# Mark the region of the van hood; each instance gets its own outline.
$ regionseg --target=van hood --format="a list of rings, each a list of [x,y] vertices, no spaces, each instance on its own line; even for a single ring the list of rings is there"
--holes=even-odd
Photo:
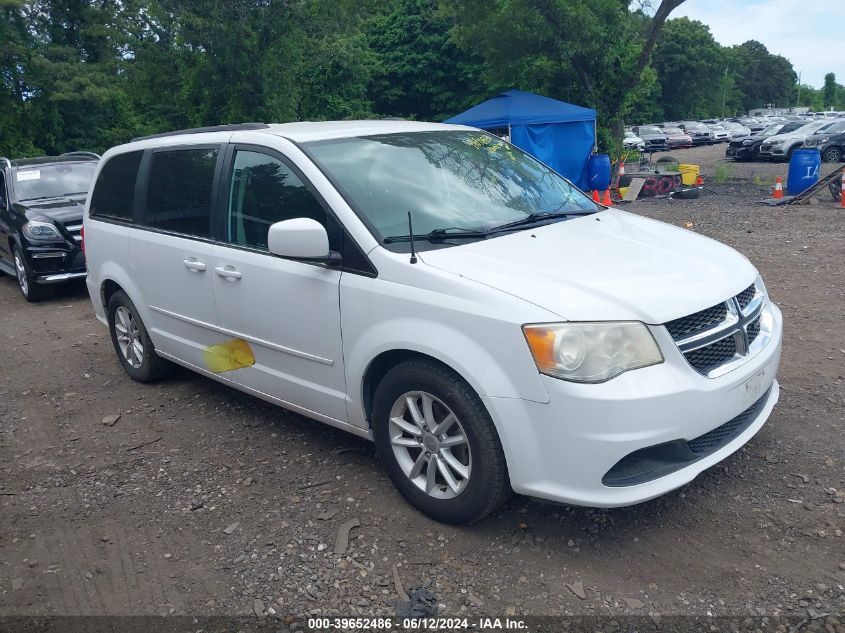
[[[614,209],[482,241],[419,253],[424,263],[500,290],[537,305],[567,320],[637,320],[652,324],[660,324],[714,305],[739,293],[754,282],[757,270],[746,258],[728,246],[690,231]]]

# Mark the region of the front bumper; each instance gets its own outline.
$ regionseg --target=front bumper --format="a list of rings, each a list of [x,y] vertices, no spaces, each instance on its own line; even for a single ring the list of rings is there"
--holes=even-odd
[[[35,282],[39,284],[54,284],[84,278],[86,274],[86,265],[84,255],[76,244],[56,242],[58,243],[34,246],[30,245],[26,247],[26,255]]]
[[[542,376],[551,401],[545,404],[518,399],[483,397],[500,434],[508,463],[512,487],[518,493],[563,503],[599,507],[627,506],[652,499],[688,483],[700,473],[727,457],[751,439],[767,420],[780,395],[776,377],[781,352],[782,316],[778,308],[770,303],[773,319],[772,339],[755,357],[719,378],[704,378],[689,366],[664,327],[654,325],[651,329],[665,356],[665,363],[629,372],[607,382],[594,385],[577,384]],[[736,436],[715,451],[665,475],[630,485],[604,485],[604,477],[621,460],[636,451],[666,443],[699,438],[737,417],[760,401]]]
[[[728,157],[740,159],[748,159],[752,158],[754,153],[753,146],[744,146],[740,147],[730,146],[726,149],[725,155]]]

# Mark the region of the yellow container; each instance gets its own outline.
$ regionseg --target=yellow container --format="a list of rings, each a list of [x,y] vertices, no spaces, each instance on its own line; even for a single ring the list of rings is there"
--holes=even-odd
[[[620,195],[624,198],[628,190],[628,187],[620,187],[619,190]]]
[[[679,169],[681,176],[683,185],[688,186],[693,186],[695,183],[700,173],[700,168],[698,165],[688,164],[680,164]]]

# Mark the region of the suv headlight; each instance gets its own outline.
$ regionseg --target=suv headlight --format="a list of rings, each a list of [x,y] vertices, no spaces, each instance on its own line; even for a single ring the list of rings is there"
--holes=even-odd
[[[742,141],[742,145],[745,146],[753,145],[754,141],[750,139],[746,139]]]
[[[817,139],[813,139],[813,144],[823,144],[827,143],[830,139],[830,138],[831,137],[828,136]]]
[[[65,240],[59,232],[57,228],[51,223],[32,220],[24,224],[22,230],[24,234],[29,240],[36,241],[48,241]]]
[[[549,323],[525,325],[523,330],[538,369],[541,373],[568,381],[587,383],[604,382],[627,371],[661,363],[664,359],[651,333],[642,322],[574,322],[570,323]]]

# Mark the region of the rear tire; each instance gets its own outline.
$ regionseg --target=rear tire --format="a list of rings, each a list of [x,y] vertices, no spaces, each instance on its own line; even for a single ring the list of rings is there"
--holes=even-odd
[[[405,361],[390,370],[376,388],[373,405],[373,425],[374,437],[380,458],[391,480],[410,503],[429,516],[444,523],[467,524],[480,520],[500,507],[511,494],[505,458],[493,421],[477,393],[456,373],[433,361],[421,359]]]
[[[128,375],[134,380],[144,383],[154,382],[170,375],[174,369],[174,365],[158,355],[143,323],[133,303],[123,291],[117,291],[110,298],[107,311],[109,329],[114,348],[119,361]]]
[[[21,248],[16,245],[13,248],[13,264],[15,268],[16,276],[21,293],[28,302],[38,302],[48,297],[52,294],[52,289],[48,287],[37,284],[35,278]]]

